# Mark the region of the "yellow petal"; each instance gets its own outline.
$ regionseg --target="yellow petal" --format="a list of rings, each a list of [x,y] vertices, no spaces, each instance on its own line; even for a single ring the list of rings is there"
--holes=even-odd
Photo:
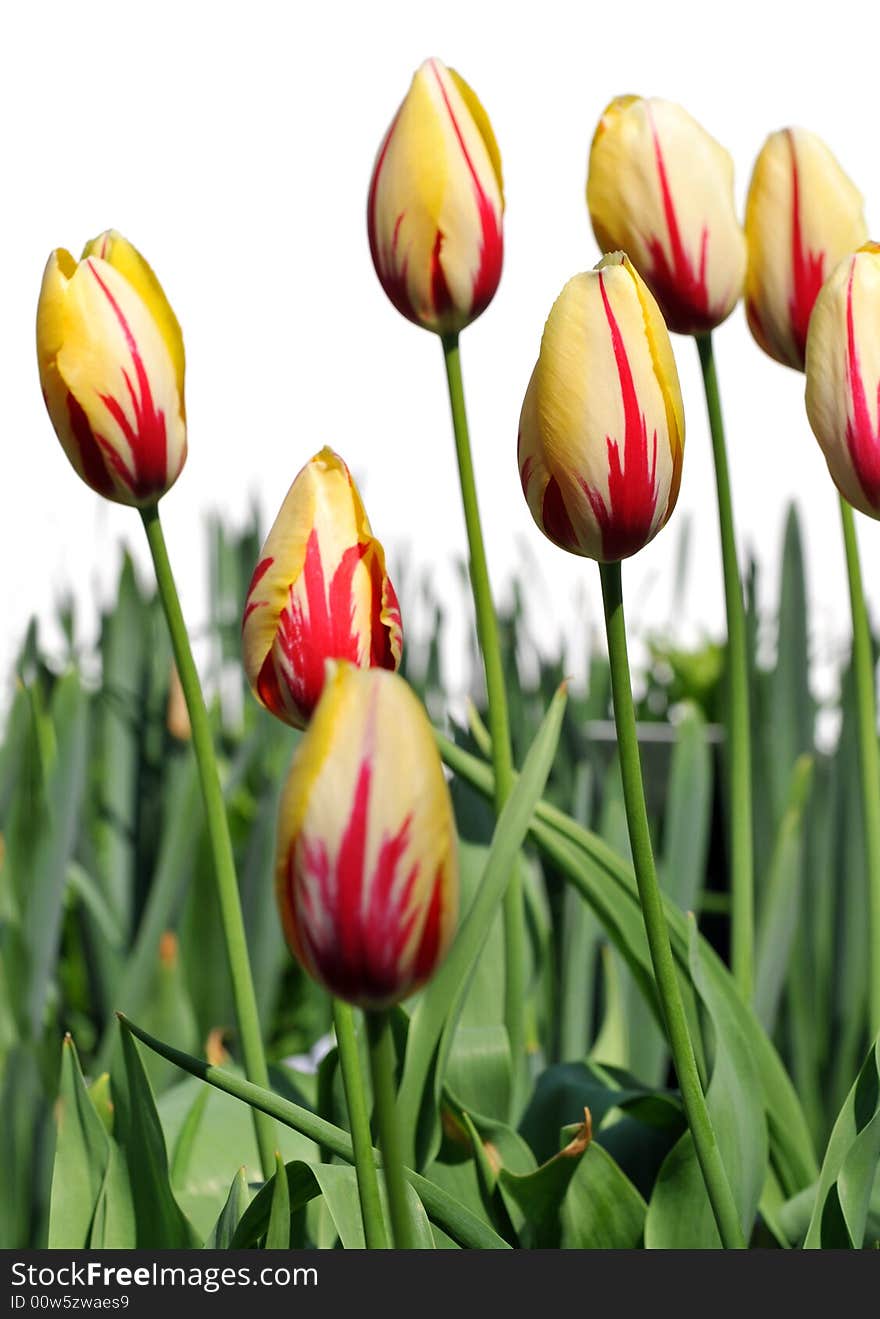
[[[856,508],[871,517],[880,518],[880,246],[867,244],[838,263],[818,295],[810,321],[806,349],[806,406],[810,424],[822,449],[833,480],[844,497]]]
[[[824,142],[813,133],[792,127],[769,135],[756,161],[748,191],[745,222],[748,251],[746,306],[749,326],[758,344],[774,359],[802,371],[810,316],[821,285],[839,260],[862,244],[867,236],[862,197]]]
[[[503,257],[501,172],[497,145],[485,113],[470,88],[439,61],[431,58],[419,68],[380,149],[373,172],[368,203],[368,229],[372,256],[381,284],[398,310],[421,326],[442,334],[457,332],[481,314],[493,296],[500,278]]]
[[[344,461],[327,446],[299,472],[284,501],[263,548],[245,603],[242,644],[245,670],[255,697],[278,717],[296,727],[304,727],[321,692],[325,659],[348,659],[362,666],[397,667],[401,654],[400,610],[386,570],[383,546],[373,535],[359,492]]]
[[[287,941],[307,971],[334,993],[363,1006],[384,1007],[408,995],[431,975],[449,947],[457,915],[458,883],[455,831],[451,803],[429,721],[419,701],[401,678],[384,670],[362,670],[342,662],[329,665],[322,697],[294,759],[281,800],[276,873],[278,902]]]
[[[555,303],[545,327],[539,357],[520,417],[519,462],[524,491],[535,520],[556,544],[579,554],[606,562],[626,557],[643,547],[665,523],[674,507],[680,480],[684,430],[683,409],[675,362],[659,309],[629,259],[619,253],[605,258],[595,270],[570,279]]]
[[[185,357],[182,332],[175,314],[153,270],[137,249],[116,230],[108,230],[86,244],[82,257],[96,256],[106,261],[122,274],[139,296],[159,329],[174,365],[181,404],[181,413],[185,418],[184,396]]]
[[[745,243],[734,209],[732,160],[728,152],[678,105],[661,99],[625,96],[614,99],[602,116],[591,146],[586,197],[596,238],[604,251],[625,250],[658,302],[669,328],[681,333],[700,333],[713,329],[730,314],[741,293],[745,268]]]

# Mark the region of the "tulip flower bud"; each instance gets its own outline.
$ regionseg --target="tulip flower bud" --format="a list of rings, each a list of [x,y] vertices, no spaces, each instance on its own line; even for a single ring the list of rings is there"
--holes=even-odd
[[[874,518],[880,518],[880,245],[870,242],[837,264],[819,293],[810,322],[806,350],[806,405],[810,424],[821,447],[831,475],[842,495],[858,510]]]
[[[247,678],[256,698],[276,716],[296,728],[305,727],[321,694],[327,659],[347,660],[361,667],[398,668],[402,649],[402,630],[398,600],[386,571],[383,547],[372,533],[362,501],[345,462],[327,446],[307,463],[293,482],[264,545],[248,591],[242,626],[243,656]]]
[[[450,797],[426,712],[400,676],[377,669],[361,670],[344,662],[329,665],[323,695],[293,761],[280,805],[276,881],[278,903],[287,943],[307,972],[337,996],[365,1008],[380,1008],[396,1003],[420,987],[433,974],[449,947],[457,918],[458,878],[455,826]]]
[[[414,323],[441,334],[456,333],[480,316],[494,296],[500,279],[503,255],[502,216],[504,209],[500,156],[489,120],[474,92],[457,73],[431,58],[419,68],[378,152],[370,185],[367,218],[371,255],[381,284],[394,306]]]
[[[37,350],[41,385],[49,415],[66,454],[77,473],[96,492],[116,502],[140,508],[154,504],[177,480],[187,455],[184,398],[184,350],[180,326],[151,268],[131,244],[112,229],[86,245],[79,264],[64,248],[52,252],[44,273],[37,314]]]
[[[594,270],[574,277],[566,285],[551,310],[521,412],[518,442],[518,459],[523,490],[536,524],[552,541],[568,551],[606,563],[626,558],[645,546],[664,525],[674,508],[680,484],[684,436],[683,406],[676,367],[666,327],[654,298],[626,256],[619,252],[605,257]]]
[[[603,252],[625,251],[654,295],[670,330],[686,335],[711,331],[729,315],[741,295],[746,260],[744,238],[735,213],[733,191],[733,163],[729,153],[680,106],[662,99],[621,96],[610,102],[600,121],[591,144],[586,199],[595,235]]]
[[[790,128],[770,134],[755,163],[747,198],[745,223],[748,252],[746,284],[746,309],[749,326],[759,346],[775,360],[803,371],[809,320],[819,291],[834,266],[868,238],[862,197],[822,139],[802,129]]]

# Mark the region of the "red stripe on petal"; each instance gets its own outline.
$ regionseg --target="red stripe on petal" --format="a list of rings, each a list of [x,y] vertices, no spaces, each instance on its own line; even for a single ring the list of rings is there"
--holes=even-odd
[[[658,133],[649,109],[649,116],[662,203],[671,255],[671,264],[659,236],[652,236],[647,241],[652,267],[648,281],[661,306],[670,329],[682,333],[695,333],[713,328],[718,318],[711,308],[706,273],[709,233],[706,225],[702,227],[698,266],[686,249],[682,237]]]
[[[547,536],[562,548],[572,552],[579,552],[578,539],[565,504],[561,488],[556,478],[551,475],[544,492],[541,513],[541,524]]]
[[[242,630],[252,612],[257,608],[265,605],[267,601],[251,601],[250,597],[259,583],[274,561],[274,556],[267,556],[256,565],[250,581],[246,597],[246,604],[242,624]]]
[[[95,491],[105,497],[111,496],[114,491],[114,485],[107,468],[100,445],[92,430],[87,417],[84,411],[73,394],[67,393],[67,409],[71,428],[78,450],[84,478]]]
[[[416,983],[422,982],[430,976],[436,966],[440,945],[443,910],[443,898],[444,888],[442,868],[435,877],[430,903],[425,919],[413,967],[413,976]]]
[[[795,143],[791,130],[786,130],[791,160],[792,180],[792,225],[791,232],[792,294],[788,306],[795,353],[792,363],[798,369],[804,369],[806,341],[810,317],[817,297],[824,281],[825,269],[825,253],[805,249],[802,233],[800,183]]]
[[[92,261],[88,259],[85,263],[110,305],[119,324],[129,350],[137,384],[136,389],[127,371],[122,370],[123,379],[134,415],[134,423],[130,422],[119,399],[111,395],[99,394],[100,399],[124,434],[131,448],[133,469],[132,492],[139,501],[164,493],[169,484],[165,414],[154,404],[149,378],[136,341],[127,320],[118,303]]]
[[[852,408],[847,418],[846,441],[858,479],[867,500],[873,509],[880,510],[880,382],[877,391],[877,424],[872,423],[865,384],[862,376],[855,334],[853,311],[853,283],[856,261],[852,259],[847,289],[847,382]]]
[[[657,432],[649,446],[646,421],[640,407],[625,344],[605,290],[604,278],[600,271],[599,280],[604,310],[609,327],[621,391],[625,425],[622,463],[619,442],[606,435],[609,476],[608,506],[599,491],[581,482],[602,531],[603,555],[607,561],[615,561],[629,556],[642,547],[650,537],[657,501],[656,471],[657,459]]]
[[[431,66],[473,184],[481,230],[480,262],[473,284],[469,320],[474,320],[485,310],[497,290],[503,265],[503,235],[500,220],[491,201],[484,190],[465,143],[463,135],[436,64],[432,61]]]

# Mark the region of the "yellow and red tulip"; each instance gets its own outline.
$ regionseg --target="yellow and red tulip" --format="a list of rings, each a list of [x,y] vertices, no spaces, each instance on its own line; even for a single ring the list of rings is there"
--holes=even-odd
[[[293,482],[264,545],[248,591],[242,626],[243,661],[248,680],[257,699],[279,718],[297,728],[305,727],[321,694],[327,659],[347,660],[361,667],[397,668],[403,647],[399,603],[385,567],[384,549],[372,533],[360,495],[345,462],[331,449],[326,447],[305,465]]]
[[[667,329],[653,296],[627,257],[617,252],[604,258],[593,271],[574,276],[559,295],[546,322],[539,356],[522,407],[518,440],[518,461],[524,494],[537,525],[552,541],[571,552],[608,563],[635,554],[664,526],[674,507],[680,485],[684,437],[683,407],[677,372]]]
[[[457,73],[434,57],[420,67],[382,143],[373,170],[368,199],[368,232],[372,257],[379,280],[393,305],[414,323],[441,334],[456,333],[476,319],[490,303],[500,280],[503,257],[502,217],[504,209],[500,157],[489,119],[473,91]]]
[[[116,502],[141,507],[155,503],[173,485],[183,467],[187,451],[184,397],[184,348],[179,324],[152,269],[132,245],[111,229],[86,245],[79,263],[64,248],[52,252],[44,273],[37,314],[37,351],[41,384],[48,412],[68,459],[82,479],[100,494]]]
[[[744,237],[734,210],[733,165],[730,154],[679,105],[662,99],[622,95],[611,102],[601,117],[591,145],[586,196],[595,236],[603,252],[625,251],[651,290],[671,331],[689,334],[710,332],[729,315],[741,295],[746,262]]]
[[[818,294],[810,323],[806,349],[806,404],[809,421],[822,449],[832,478],[842,494],[855,508],[874,518],[880,518],[880,244],[868,243],[839,262]]]
[[[377,669],[363,670],[345,662],[329,665],[323,694],[292,764],[280,806],[276,877],[277,898],[287,944],[308,973],[335,995],[365,1008],[381,1008],[399,1001],[427,981],[444,957],[453,936],[458,910],[458,873],[455,828],[451,802],[429,720],[421,704],[401,676]]]
[[[759,346],[775,360],[803,371],[809,319],[820,288],[834,267],[847,254],[859,247],[868,238],[861,195],[820,137],[803,129],[789,128],[770,134],[756,161],[749,188],[745,222],[748,252],[746,307],[749,326]]]

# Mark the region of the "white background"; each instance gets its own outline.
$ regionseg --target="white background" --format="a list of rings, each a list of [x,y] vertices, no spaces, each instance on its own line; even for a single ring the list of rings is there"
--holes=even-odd
[[[55,245],[79,252],[85,240],[113,225],[139,246],[158,274],[185,330],[190,455],[182,476],[161,507],[186,613],[195,626],[207,611],[204,517],[212,509],[240,522],[256,497],[268,525],[299,466],[327,442],[351,465],[391,562],[430,570],[451,595],[459,640],[469,622],[451,563],[465,545],[439,343],[401,318],[386,300],[372,270],[365,232],[365,200],[375,151],[418,63],[433,53],[457,68],[476,90],[491,116],[502,153],[507,198],[505,274],[493,305],[462,339],[478,483],[493,577],[499,594],[515,568],[527,565],[534,622],[550,649],[561,634],[577,641],[597,625],[596,567],[546,544],[531,521],[519,487],[515,456],[517,418],[547,312],[566,279],[599,259],[583,200],[587,154],[595,122],[611,96],[628,91],[677,99],[733,152],[740,209],[754,158],[769,130],[801,123],[823,135],[867,197],[869,223],[880,226],[876,110],[877,48],[873,6],[842,1],[810,11],[800,4],[627,3],[395,3],[93,3],[5,5],[0,44],[3,278],[0,311],[3,464],[0,479],[1,682],[32,612],[45,620],[48,643],[55,602],[68,587],[77,597],[83,638],[95,632],[95,605],[115,578],[122,540],[148,569],[137,513],[105,503],[77,480],[56,442],[40,398],[33,342],[34,311],[44,262]],[[775,595],[784,506],[795,498],[803,512],[817,654],[830,656],[848,645],[848,609],[835,493],[805,419],[802,377],[767,360],[752,342],[740,307],[716,336],[740,545],[759,556],[767,605]],[[678,526],[691,517],[691,578],[685,606],[673,620],[691,636],[723,631],[723,604],[711,459],[695,347],[674,339],[689,423],[681,498],[667,530],[625,570],[633,629],[668,624]],[[879,527],[858,518],[866,582],[875,617],[880,608]]]

